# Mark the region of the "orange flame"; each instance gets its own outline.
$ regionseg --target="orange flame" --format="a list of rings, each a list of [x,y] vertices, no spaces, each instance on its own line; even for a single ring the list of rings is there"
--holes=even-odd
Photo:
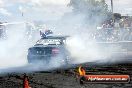
[[[79,66],[78,71],[80,76],[82,76],[86,75],[86,73],[83,67],[81,66]]]

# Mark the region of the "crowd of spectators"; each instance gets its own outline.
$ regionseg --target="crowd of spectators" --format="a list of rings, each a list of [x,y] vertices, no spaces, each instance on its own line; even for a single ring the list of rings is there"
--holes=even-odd
[[[132,41],[132,17],[124,16],[121,17],[123,18],[114,20],[112,19],[108,20],[104,22],[100,28],[101,29],[97,29],[97,30],[93,35],[94,37],[92,38],[94,38],[98,41],[115,42],[113,41]]]

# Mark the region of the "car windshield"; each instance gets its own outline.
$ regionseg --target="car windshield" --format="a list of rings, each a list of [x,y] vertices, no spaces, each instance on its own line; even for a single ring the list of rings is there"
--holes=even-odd
[[[37,43],[37,44],[50,45],[59,45],[63,44],[65,40],[57,39],[40,39],[42,40],[38,40]]]

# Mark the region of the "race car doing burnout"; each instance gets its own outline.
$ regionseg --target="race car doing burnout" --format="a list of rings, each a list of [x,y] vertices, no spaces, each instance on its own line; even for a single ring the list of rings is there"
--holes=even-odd
[[[40,63],[47,64],[51,62],[52,61],[56,61],[64,65],[65,65],[69,62],[68,61],[69,54],[65,46],[66,40],[66,38],[69,36],[46,36],[52,33],[47,34],[49,33],[47,31],[44,33],[40,32],[41,38],[42,39],[38,40],[34,46],[28,49],[28,54],[27,59],[28,57],[28,63],[32,63],[34,64],[38,62]],[[50,32],[52,31],[47,30]]]

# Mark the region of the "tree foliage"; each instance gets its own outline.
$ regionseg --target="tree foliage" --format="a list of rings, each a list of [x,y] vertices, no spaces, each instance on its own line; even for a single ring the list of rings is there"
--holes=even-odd
[[[86,16],[87,20],[92,20],[96,21],[98,17],[98,20],[107,18],[110,13],[108,9],[108,6],[105,2],[105,0],[71,0],[69,5],[72,6],[73,10],[74,13],[79,14],[79,13],[87,15]]]

